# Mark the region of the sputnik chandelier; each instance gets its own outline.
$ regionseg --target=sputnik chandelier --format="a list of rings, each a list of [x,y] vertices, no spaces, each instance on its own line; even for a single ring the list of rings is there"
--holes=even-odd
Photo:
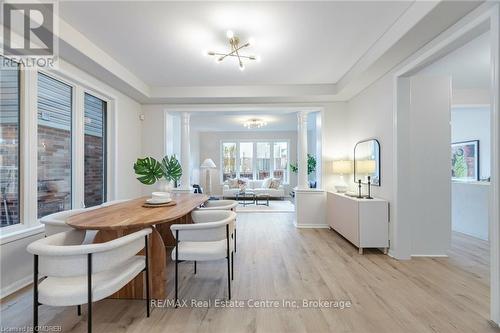
[[[248,120],[243,123],[244,127],[248,129],[252,129],[261,128],[267,125],[267,124],[268,123],[261,119],[254,118]]]
[[[230,30],[226,32],[227,39],[229,39],[230,49],[228,53],[222,53],[211,51],[205,53],[210,56],[214,56],[217,63],[221,62],[225,59],[229,57],[233,57],[237,58],[240,70],[243,71],[245,68],[243,60],[249,60],[258,61],[261,59],[257,56],[253,55],[244,55],[239,52],[246,47],[252,46],[256,42],[251,38],[245,43],[240,43],[240,38],[234,35],[233,31]]]

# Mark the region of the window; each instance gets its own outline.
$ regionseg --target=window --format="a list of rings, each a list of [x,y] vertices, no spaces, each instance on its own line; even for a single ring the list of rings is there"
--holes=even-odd
[[[56,212],[71,209],[72,189],[72,153],[71,149],[72,139],[72,87],[39,72],[38,77],[38,182],[38,218]]]
[[[236,178],[236,143],[222,143],[223,165],[223,178],[222,176],[223,181],[232,178]]]
[[[269,142],[257,142],[256,145],[257,172],[257,179],[262,180],[270,177],[271,164],[270,147],[271,146]]]
[[[106,113],[107,103],[102,100],[85,92],[84,101],[84,122],[85,126],[84,133],[84,203],[86,207],[92,207],[103,203],[106,199]]]
[[[253,142],[241,142],[240,145],[239,158],[240,156],[240,177],[242,178],[253,179]]]
[[[106,158],[107,137],[106,126],[111,103],[85,92],[86,87],[62,77],[57,72],[23,71],[23,65],[12,62],[0,55],[0,238],[18,239],[24,236],[24,230],[37,229],[41,227],[36,219],[64,210],[79,207],[98,205],[107,199]],[[36,111],[29,108],[33,99],[36,103]],[[31,198],[28,202],[22,202],[25,197]],[[23,160],[33,155],[34,160]],[[73,168],[73,162],[80,167]],[[25,78],[29,84],[23,84]],[[23,101],[28,103],[23,108]]]
[[[222,168],[222,181],[224,182],[231,178],[242,178],[262,180],[266,178],[272,177],[280,179],[284,183],[288,183],[289,179],[288,165],[289,153],[288,149],[289,145],[286,141],[259,141],[255,142],[222,142],[221,147],[222,156],[221,160]]]
[[[274,166],[273,177],[278,178],[285,182],[288,180],[288,142],[275,142],[273,151],[274,155]]]
[[[10,67],[0,68],[0,194],[1,198],[0,207],[0,227],[3,227],[20,223],[20,188],[19,183],[20,176],[19,172],[20,140],[20,75],[19,67],[12,66]],[[2,61],[6,61],[4,58],[0,57]]]

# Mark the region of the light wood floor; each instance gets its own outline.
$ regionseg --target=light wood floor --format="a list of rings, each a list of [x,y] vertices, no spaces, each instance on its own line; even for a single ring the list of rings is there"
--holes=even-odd
[[[293,225],[292,214],[239,214],[238,234],[239,246],[235,262],[236,272],[233,287],[233,300],[261,299],[280,300],[322,299],[327,300],[352,300],[352,307],[341,310],[328,308],[318,309],[266,309],[244,308],[230,309],[212,308],[155,308],[149,320],[145,315],[144,303],[140,301],[116,300],[104,300],[94,304],[94,332],[499,332],[488,324],[489,293],[488,252],[487,243],[455,233],[450,258],[419,258],[408,261],[396,261],[374,249],[360,256],[355,248],[331,230],[297,230]],[[225,262],[199,263],[197,275],[193,275],[192,263],[181,263],[180,296],[185,299],[222,299],[226,297],[226,280]],[[32,297],[31,287],[1,301],[1,324],[3,328],[31,325]],[[62,325],[62,331],[86,332],[86,310],[84,306],[82,318],[77,316],[75,307],[63,308],[40,306],[40,324]],[[169,297],[173,296],[173,269],[170,269],[168,283]]]

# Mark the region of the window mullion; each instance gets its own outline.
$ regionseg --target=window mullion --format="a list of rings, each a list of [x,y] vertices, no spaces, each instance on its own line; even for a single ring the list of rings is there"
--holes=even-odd
[[[20,133],[22,149],[21,150],[21,189],[22,194],[21,201],[21,207],[22,221],[25,226],[29,227],[38,225],[37,213],[38,209],[37,186],[38,182],[37,175],[37,157],[38,145],[37,141],[38,129],[37,124],[38,120],[37,111],[37,93],[38,87],[36,70],[21,70],[21,129]]]
[[[72,208],[80,208],[84,207],[84,91],[81,86],[77,86],[74,88],[73,103],[73,113],[72,150]]]

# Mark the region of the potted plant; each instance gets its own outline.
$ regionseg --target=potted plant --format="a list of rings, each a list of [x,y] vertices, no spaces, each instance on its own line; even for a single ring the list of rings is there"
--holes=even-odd
[[[316,166],[317,162],[315,157],[309,154],[307,154],[307,174],[309,175],[314,172],[316,171]],[[292,164],[291,162],[290,167],[291,171],[295,173],[298,173],[298,164]]]
[[[170,156],[166,155],[161,162],[152,157],[138,158],[134,165],[135,174],[138,175],[137,179],[143,184],[148,185],[152,185],[159,181],[159,190],[168,192],[172,187],[176,186],[182,175],[182,169],[180,164],[175,155]],[[174,186],[171,184],[174,183]]]

